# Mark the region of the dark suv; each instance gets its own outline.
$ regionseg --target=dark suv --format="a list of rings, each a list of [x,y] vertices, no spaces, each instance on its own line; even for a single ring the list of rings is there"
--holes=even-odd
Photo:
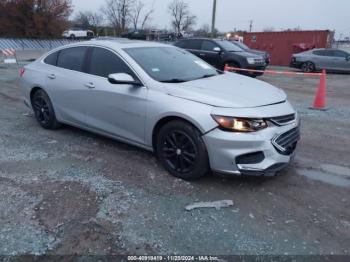
[[[228,41],[224,40],[217,40],[197,38],[192,38],[190,39],[184,39],[177,42],[175,46],[185,49],[190,52],[204,60],[218,69],[223,70],[226,65],[233,67],[239,68],[259,70],[265,70],[266,66],[265,59],[261,56],[246,52],[244,50]],[[240,73],[254,77],[264,74],[262,73],[239,71]]]
[[[265,58],[265,63],[266,61],[267,67],[270,63],[270,54],[268,52],[264,51],[256,50],[257,49],[252,49],[243,43],[238,41],[230,41],[230,42],[244,50],[244,51],[258,55],[259,55]]]

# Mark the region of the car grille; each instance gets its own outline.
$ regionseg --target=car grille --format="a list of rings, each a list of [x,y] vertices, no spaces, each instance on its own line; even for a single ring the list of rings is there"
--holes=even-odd
[[[270,118],[269,120],[275,124],[279,126],[287,125],[288,124],[296,120],[296,116],[295,114],[292,114],[288,115],[282,116]]]
[[[296,148],[297,143],[300,138],[300,129],[298,128],[294,128],[285,133],[279,135],[275,137],[272,141],[272,143],[279,153],[283,154],[284,155],[289,155],[293,153]]]
[[[254,59],[255,65],[265,65],[265,60],[263,59]]]

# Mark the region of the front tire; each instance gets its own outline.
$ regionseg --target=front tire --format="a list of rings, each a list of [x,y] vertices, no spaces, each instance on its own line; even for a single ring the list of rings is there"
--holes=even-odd
[[[241,67],[238,63],[234,62],[226,62],[224,66],[227,67],[225,66],[236,68],[241,68]],[[229,70],[229,72],[240,73],[242,72],[238,70]]]
[[[186,180],[192,180],[200,178],[206,175],[210,171],[207,149],[199,131],[192,125],[184,121],[178,120],[167,123],[161,128],[158,134],[156,148],[156,152],[159,159],[162,164],[169,173],[174,176]]]
[[[34,94],[32,98],[32,104],[35,117],[39,124],[45,129],[49,129],[53,130],[58,128],[62,125],[57,121],[55,114],[53,106],[49,97],[46,92],[42,90],[37,90]]]

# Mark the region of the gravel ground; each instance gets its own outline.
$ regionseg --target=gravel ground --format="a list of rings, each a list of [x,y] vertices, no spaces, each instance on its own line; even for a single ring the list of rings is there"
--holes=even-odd
[[[0,68],[0,255],[22,255],[26,254],[45,255],[104,255],[127,254],[250,255],[350,255],[350,79],[350,75],[328,75],[329,110],[324,112],[309,110],[318,82],[317,78],[266,76],[259,78],[282,88],[287,92],[292,103],[302,115],[302,137],[295,160],[289,168],[273,178],[253,177],[226,177],[212,175],[198,181],[189,183],[172,177],[162,168],[152,154],[143,150],[70,127],[65,127],[57,131],[48,131],[40,128],[31,114],[21,101],[16,68]],[[197,209],[186,212],[185,207],[196,202],[225,200],[233,200],[234,206],[220,209]]]

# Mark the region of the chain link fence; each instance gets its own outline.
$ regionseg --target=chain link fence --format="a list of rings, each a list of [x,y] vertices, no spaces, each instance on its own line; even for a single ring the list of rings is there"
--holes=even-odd
[[[18,39],[4,38],[0,38],[0,50],[9,49],[14,49],[18,51],[21,50],[37,50],[44,49],[48,50],[65,45],[72,43],[78,42],[79,40],[62,39],[48,40],[26,39]]]

